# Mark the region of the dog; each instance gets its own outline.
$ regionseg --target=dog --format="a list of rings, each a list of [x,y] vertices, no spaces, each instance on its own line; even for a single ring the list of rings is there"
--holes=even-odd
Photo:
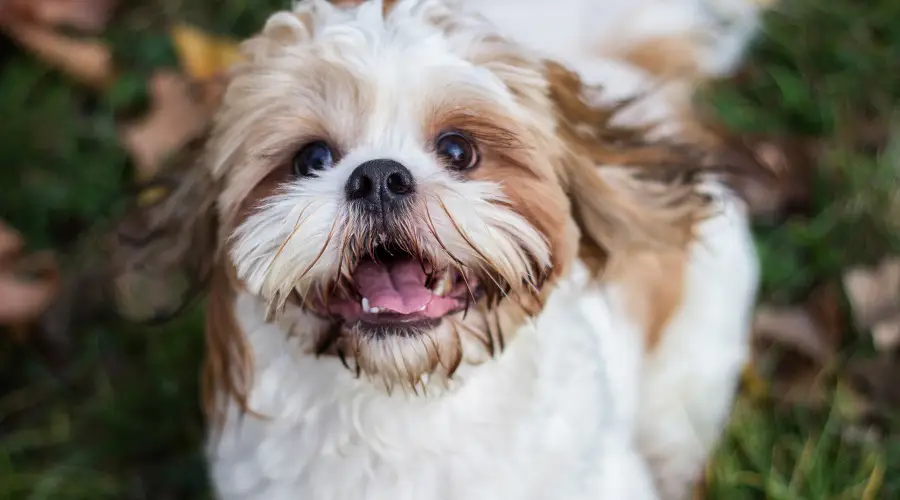
[[[759,274],[746,209],[715,162],[716,139],[704,126],[690,99],[703,83],[732,71],[757,30],[762,8],[751,0],[410,0],[331,3],[307,0],[270,17],[261,32],[241,45],[245,60],[234,68],[204,154],[203,166],[219,185],[216,203],[219,249],[207,304],[207,356],[203,379],[210,425],[208,456],[214,492],[221,499],[680,499],[689,496],[725,424],[748,351],[748,334]]]

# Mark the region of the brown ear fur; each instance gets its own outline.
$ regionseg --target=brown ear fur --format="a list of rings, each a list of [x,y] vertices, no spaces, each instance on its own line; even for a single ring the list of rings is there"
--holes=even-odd
[[[135,320],[156,321],[173,316],[184,308],[193,295],[185,297],[173,292],[169,285],[177,281],[188,281],[198,297],[207,292],[205,331],[206,343],[202,385],[204,408],[212,426],[219,425],[224,417],[218,396],[225,391],[246,411],[249,359],[234,312],[234,303],[239,287],[232,268],[225,262],[217,203],[222,188],[202,162],[208,136],[203,136],[194,141],[172,161],[167,169],[138,192],[136,205],[117,224],[116,238],[111,241],[111,252],[117,300],[121,314]],[[162,315],[145,304],[148,297],[161,296],[167,312]]]
[[[131,320],[155,322],[174,316],[186,306],[194,296],[200,296],[205,290],[218,244],[216,209],[217,185],[205,169],[198,166],[206,139],[204,135],[193,141],[178,155],[174,158],[162,173],[140,188],[135,197],[135,203],[116,224],[114,237],[109,240],[112,273],[115,287],[114,296],[120,313]],[[188,291],[177,290],[179,283],[189,283]]]
[[[235,314],[235,301],[239,287],[232,267],[221,261],[213,271],[207,303],[205,328],[206,348],[203,371],[202,386],[204,409],[211,427],[217,428],[223,423],[225,416],[219,397],[224,393],[234,401],[243,412],[250,412],[248,401],[252,362]]]
[[[577,75],[554,63],[548,63],[547,71],[551,97],[557,108],[558,133],[563,143],[560,162],[561,176],[571,199],[574,216],[583,234],[583,243],[595,247],[591,252],[594,262],[607,266],[619,256],[640,250],[684,247],[690,241],[693,227],[707,209],[707,199],[696,191],[698,174],[706,163],[700,152],[684,145],[646,141],[647,129],[637,127],[629,128],[612,125],[611,120],[627,103],[600,109],[587,104],[583,98],[585,89]]]

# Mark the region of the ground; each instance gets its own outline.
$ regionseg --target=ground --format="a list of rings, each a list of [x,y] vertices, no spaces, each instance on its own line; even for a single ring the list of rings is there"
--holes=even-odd
[[[803,299],[813,287],[838,280],[848,266],[876,261],[880,256],[898,251],[898,218],[890,215],[898,160],[883,148],[900,94],[900,4],[891,0],[793,0],[781,11],[767,16],[765,38],[755,46],[742,76],[717,85],[702,97],[736,131],[819,137],[827,145],[817,160],[807,215],[758,225],[757,236],[763,267],[763,300],[784,305]],[[11,336],[0,336],[0,499],[200,499],[208,496],[200,445],[203,435],[197,392],[202,338],[198,306],[163,326],[139,326],[111,317],[93,318],[68,334],[70,347],[63,355],[31,342],[13,342]],[[287,0],[153,0],[123,9],[104,36],[114,47],[123,78],[100,96],[69,81],[0,37],[0,187],[0,217],[22,231],[33,249],[53,248],[68,266],[77,266],[85,232],[107,223],[123,201],[134,172],[116,137],[115,120],[137,114],[146,103],[144,81],[154,68],[176,65],[167,28],[172,21],[185,21],[214,32],[242,37],[253,31],[273,8],[286,6]],[[900,498],[900,444],[890,419],[879,426],[880,433],[867,432],[842,401],[840,383],[827,383],[830,404],[814,406],[745,393],[737,404],[731,424],[708,471],[707,499],[850,499]],[[840,361],[871,355],[871,343],[865,335],[846,335]]]

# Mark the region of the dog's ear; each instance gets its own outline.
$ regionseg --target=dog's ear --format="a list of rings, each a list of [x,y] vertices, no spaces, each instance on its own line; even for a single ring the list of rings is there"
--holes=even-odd
[[[315,10],[324,7],[316,2],[308,2],[304,5],[299,5],[292,11],[287,10],[278,12],[269,17],[263,28],[259,33],[243,42],[240,48],[243,55],[251,63],[260,58],[265,58],[279,55],[287,48],[311,39],[314,35]],[[337,11],[336,6],[330,9]],[[336,11],[333,15],[340,15]],[[324,3],[325,8],[330,7]],[[319,13],[325,15],[328,13]]]
[[[203,408],[211,428],[220,429],[226,417],[222,403],[224,396],[236,403],[241,411],[262,418],[266,417],[250,410],[248,400],[252,374],[252,359],[249,349],[241,332],[235,312],[235,303],[239,286],[233,267],[224,259],[212,271],[206,307],[205,334],[206,342],[202,378],[202,388]]]
[[[151,323],[162,322],[176,315],[192,303],[194,298],[206,297],[205,337],[206,343],[203,377],[204,408],[213,427],[221,424],[223,416],[217,395],[227,393],[246,409],[249,361],[234,311],[238,282],[227,259],[217,204],[221,191],[221,182],[213,178],[203,162],[207,139],[206,135],[198,138],[170,161],[165,171],[139,188],[132,207],[118,223],[112,243],[113,292],[120,314],[132,320]]]
[[[681,246],[690,241],[693,227],[708,206],[708,200],[696,188],[705,165],[702,155],[686,145],[648,142],[646,128],[614,125],[613,118],[630,103],[625,102],[605,107],[592,106],[584,100],[585,89],[577,75],[558,65],[548,64],[547,72],[550,95],[555,107],[558,138],[560,142],[557,165],[558,173],[570,198],[574,217],[582,233],[582,244],[591,246],[607,261],[637,250]]]
[[[163,321],[182,311],[192,300],[205,292],[213,267],[218,260],[220,252],[216,200],[220,191],[218,184],[200,164],[207,137],[203,135],[197,138],[168,162],[162,173],[138,187],[131,204],[117,224],[109,242],[114,297],[120,313],[129,319],[151,323]]]

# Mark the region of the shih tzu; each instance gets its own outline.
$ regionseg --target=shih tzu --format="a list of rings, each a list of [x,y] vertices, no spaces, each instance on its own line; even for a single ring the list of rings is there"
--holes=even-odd
[[[243,45],[245,61],[234,70],[202,161],[220,187],[216,206],[220,249],[208,303],[205,387],[212,426],[208,451],[215,493],[222,499],[492,499],[681,499],[690,493],[726,420],[746,353],[749,318],[756,290],[757,264],[743,204],[731,191],[715,158],[717,143],[691,106],[691,94],[702,82],[732,69],[755,30],[761,10],[752,0],[411,0],[332,3],[310,0],[271,16],[262,31]]]

